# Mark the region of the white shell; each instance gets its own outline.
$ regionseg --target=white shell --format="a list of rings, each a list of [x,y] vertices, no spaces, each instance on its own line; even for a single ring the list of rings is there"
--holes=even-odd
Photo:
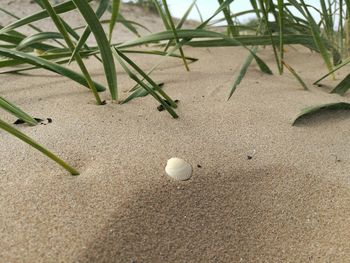
[[[165,169],[166,174],[171,177],[177,180],[181,180],[182,181],[190,179],[190,178],[192,174],[192,168],[190,164],[183,160],[175,157],[168,160]]]

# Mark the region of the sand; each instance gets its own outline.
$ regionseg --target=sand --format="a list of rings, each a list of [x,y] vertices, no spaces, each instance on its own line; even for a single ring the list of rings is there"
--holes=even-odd
[[[327,89],[313,88],[311,82],[327,71],[319,56],[301,47],[289,48],[285,58],[303,77],[311,89],[305,92],[290,74],[269,76],[261,74],[255,64],[251,66],[245,78],[231,99],[227,101],[228,92],[234,76],[247,54],[242,48],[197,49],[186,47],[184,53],[201,59],[190,65],[191,72],[186,73],[180,60],[168,58],[163,68],[152,75],[155,80],[165,83],[164,89],[175,99],[180,99],[178,110],[179,119],[174,120],[165,112],[158,112],[155,100],[148,96],[123,105],[110,103],[108,92],[101,96],[109,103],[104,106],[95,106],[92,94],[86,89],[69,80],[39,69],[22,75],[1,75],[1,95],[12,101],[34,116],[54,119],[51,124],[30,127],[23,125],[18,128],[55,152],[78,168],[82,175],[73,178],[54,163],[35,150],[0,130],[0,262],[344,262],[350,258],[350,183],[349,179],[350,117],[346,111],[327,112],[300,122],[297,126],[291,126],[293,119],[306,106],[337,101],[350,102],[350,97],[327,94]],[[175,156],[180,157],[193,164],[194,174],[190,181],[179,182],[165,176],[164,169],[167,159]],[[126,98],[128,89],[134,85],[118,65],[118,81],[121,98]],[[95,80],[105,83],[102,66],[92,58],[87,61]],[[145,69],[151,68],[160,58],[138,55],[131,57]],[[267,48],[259,53],[276,72],[271,51]],[[12,122],[15,118],[3,112],[0,117]],[[336,82],[327,79],[326,83],[334,86]]]

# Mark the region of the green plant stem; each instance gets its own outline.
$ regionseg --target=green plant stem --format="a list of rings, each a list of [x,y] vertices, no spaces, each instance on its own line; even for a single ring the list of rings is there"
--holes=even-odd
[[[42,0],[42,2],[45,8],[49,14],[53,21],[65,40],[71,52],[74,52],[75,46],[73,42],[69,36],[60,18],[56,13],[52,7],[48,0]],[[102,105],[102,102],[98,94],[97,90],[87,69],[85,66],[79,53],[77,53],[75,57],[76,60],[82,72],[85,77],[89,87],[92,91],[95,97],[96,101],[98,105]]]
[[[174,34],[176,44],[178,45],[179,43],[179,41],[176,29],[171,16],[166,0],[162,0],[167,17],[168,17],[169,23]],[[180,47],[179,50],[183,60],[183,62],[187,71],[189,71],[189,68],[186,60],[185,57],[182,47]]]
[[[79,172],[75,169],[69,165],[57,156],[42,146],[26,135],[8,124],[0,119],[0,128],[6,131],[35,148],[51,159],[57,163],[73,175],[79,175]]]

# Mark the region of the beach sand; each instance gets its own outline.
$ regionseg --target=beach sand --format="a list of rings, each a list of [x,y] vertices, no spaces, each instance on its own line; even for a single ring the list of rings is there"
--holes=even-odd
[[[149,96],[121,105],[111,102],[107,92],[101,95],[108,103],[104,106],[97,106],[91,93],[85,88],[67,79],[43,70],[30,71],[20,75],[1,75],[1,95],[13,102],[35,117],[52,118],[53,123],[31,127],[23,125],[18,128],[78,168],[82,175],[73,177],[43,155],[7,133],[0,131],[0,262],[346,262],[350,257],[350,154],[350,117],[346,111],[325,112],[319,115],[307,118],[294,126],[290,125],[301,109],[307,106],[338,101],[350,102],[350,95],[343,97],[327,94],[328,89],[312,87],[312,82],[327,71],[320,56],[301,47],[289,48],[285,58],[301,75],[309,86],[311,91],[304,91],[289,72],[279,77],[269,47],[258,52],[276,73],[272,76],[262,74],[254,63],[229,101],[226,100],[235,75],[248,53],[243,48],[216,48],[206,49],[184,48],[185,54],[199,58],[198,62],[190,64],[191,72],[186,72],[180,60],[170,58],[152,76],[156,81],[165,83],[164,89],[175,99],[179,100],[178,109],[179,119],[174,119],[166,112],[157,112],[157,102]],[[192,179],[184,182],[175,181],[163,174],[167,159],[175,156],[182,158],[192,164],[194,171]],[[133,84],[118,64],[117,68],[120,98],[125,98]],[[102,65],[92,58],[86,61],[95,80],[105,83]],[[133,59],[147,71],[161,58],[141,55],[131,55]],[[152,17],[152,25],[162,31],[160,20]],[[15,118],[7,114],[2,114],[6,121],[13,122]],[[328,79],[325,83],[335,86],[336,82]]]

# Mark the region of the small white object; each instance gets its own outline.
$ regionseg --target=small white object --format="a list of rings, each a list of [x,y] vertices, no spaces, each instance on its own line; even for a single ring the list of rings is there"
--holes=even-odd
[[[188,163],[182,159],[178,158],[175,157],[168,160],[165,169],[166,174],[176,180],[180,180],[182,181],[190,179],[190,178],[192,175],[192,166]]]

